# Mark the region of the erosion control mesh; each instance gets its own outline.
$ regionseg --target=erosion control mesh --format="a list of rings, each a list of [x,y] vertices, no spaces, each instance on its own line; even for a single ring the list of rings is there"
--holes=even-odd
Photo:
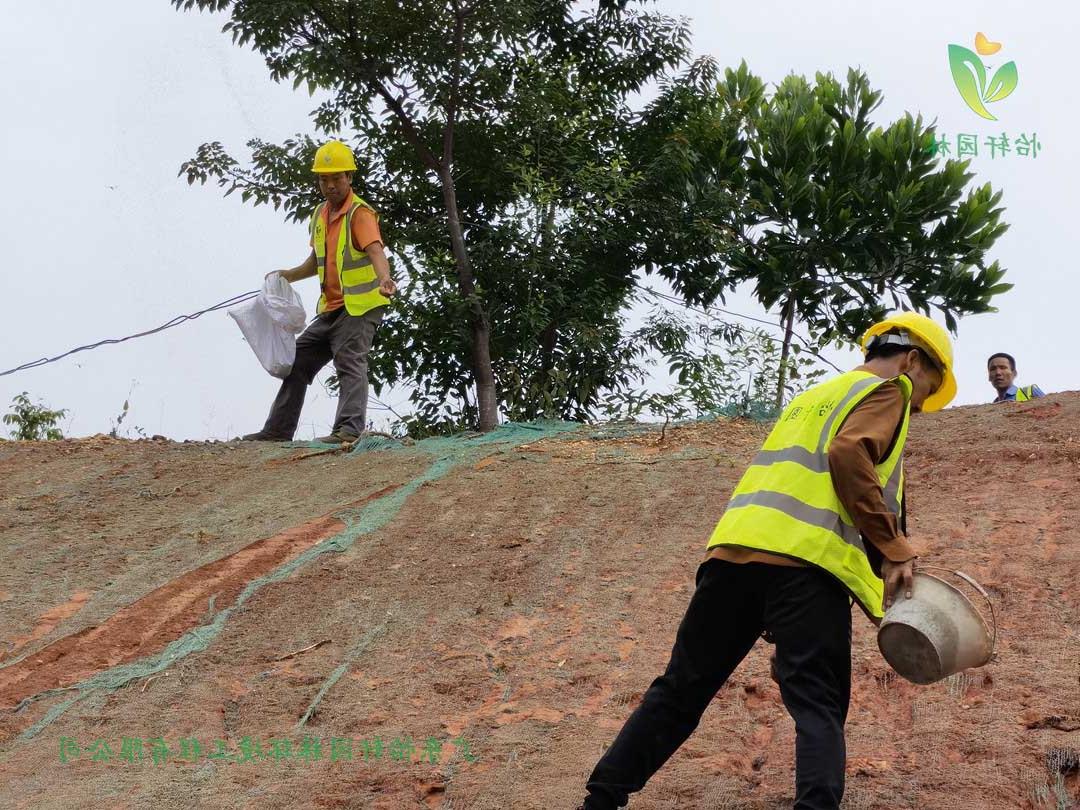
[[[746,405],[739,403],[733,403],[702,415],[694,419],[669,423],[669,427],[685,426],[703,422],[712,422],[721,419],[747,419],[754,422],[763,423],[775,421],[779,414],[778,410],[770,406],[757,402],[752,402]],[[661,429],[664,423],[657,422],[619,421],[593,426],[584,436],[591,439],[604,440],[626,438],[654,433]]]
[[[254,594],[264,586],[284,580],[323,553],[345,551],[361,536],[380,529],[394,519],[410,496],[426,483],[440,479],[456,467],[472,463],[487,455],[510,452],[525,445],[573,432],[581,439],[605,440],[655,433],[660,425],[653,423],[625,422],[593,426],[556,420],[525,424],[508,423],[489,433],[462,434],[449,437],[436,437],[410,443],[383,436],[364,437],[351,448],[348,456],[382,450],[413,457],[419,455],[431,459],[426,469],[398,489],[359,508],[342,510],[334,515],[346,525],[341,532],[313,546],[269,573],[250,582],[232,604],[211,615],[206,623],[186,633],[155,654],[102,671],[72,686],[44,691],[21,701],[19,709],[42,699],[65,695],[68,699],[50,708],[45,716],[21,735],[24,740],[34,737],[73,706],[97,692],[117,690],[134,681],[160,673],[192,653],[205,651],[218,636],[234,613]],[[363,652],[385,629],[385,625],[378,625],[367,632],[325,683],[301,721],[301,726],[315,709],[323,696]],[[739,416],[764,421],[774,416],[771,412],[749,413],[733,408],[730,413],[716,412],[689,423]],[[299,447],[324,447],[314,443],[294,443]]]
[[[351,454],[381,449],[409,455],[419,454],[431,457],[431,463],[423,472],[396,490],[359,508],[343,510],[336,515],[346,526],[341,532],[308,549],[269,573],[250,582],[233,604],[212,615],[207,623],[186,633],[155,654],[102,671],[73,686],[50,690],[31,696],[20,703],[20,709],[36,701],[59,695],[68,695],[69,699],[50,708],[43,718],[23,732],[21,739],[26,740],[35,736],[74,705],[99,691],[111,691],[163,671],[188,655],[206,650],[222,631],[233,614],[262,587],[285,579],[323,553],[345,551],[361,536],[380,529],[393,520],[409,497],[423,484],[442,478],[457,466],[469,463],[493,452],[506,452],[522,445],[581,429],[581,424],[554,421],[528,424],[508,423],[489,433],[425,439],[407,448],[392,439],[370,437],[353,448]],[[376,627],[359,643],[326,683],[304,718],[313,710],[322,696],[346,670],[352,659],[359,656],[381,631]]]

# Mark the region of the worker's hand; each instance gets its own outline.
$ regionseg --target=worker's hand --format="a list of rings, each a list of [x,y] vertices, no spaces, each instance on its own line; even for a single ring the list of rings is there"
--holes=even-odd
[[[387,297],[391,297],[395,294],[397,289],[396,284],[391,278],[382,278],[380,282],[379,290],[381,294]]]
[[[888,609],[892,605],[897,591],[903,586],[905,598],[911,598],[912,594],[914,567],[914,558],[901,562],[895,562],[885,559],[881,567],[881,572],[885,587],[884,592],[884,609]]]

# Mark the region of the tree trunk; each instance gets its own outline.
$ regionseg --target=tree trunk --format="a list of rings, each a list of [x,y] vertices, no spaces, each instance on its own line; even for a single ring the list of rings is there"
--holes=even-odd
[[[554,364],[554,351],[557,345],[558,329],[558,320],[554,318],[540,333],[541,364],[541,384],[546,388],[548,381],[548,375]],[[548,258],[551,254],[554,234],[555,214],[555,203],[551,202],[545,212],[540,241],[540,248],[542,255]],[[548,282],[548,288],[545,292],[549,295],[555,284],[554,279]]]
[[[475,292],[475,284],[461,226],[453,178],[449,167],[442,165],[439,173],[448,219],[452,250],[457,268],[460,294],[469,304],[471,316],[472,344],[472,368],[476,384],[476,396],[479,419],[479,430],[486,432],[494,429],[498,423],[498,415],[495,383],[490,354],[490,330],[487,316]]]
[[[783,316],[785,329],[778,375],[778,382],[775,405],[777,411],[782,410],[787,373],[787,365],[793,333],[793,327],[795,308],[793,299],[789,299],[786,304]]]
[[[558,330],[558,322],[553,320],[545,327],[540,336],[541,352],[541,373],[546,378],[547,373],[554,367],[554,352],[557,344]]]

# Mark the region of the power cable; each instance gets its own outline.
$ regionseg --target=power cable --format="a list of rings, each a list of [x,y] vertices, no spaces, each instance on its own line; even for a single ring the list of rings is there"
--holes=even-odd
[[[78,352],[94,349],[104,345],[116,344],[157,333],[197,318],[206,313],[217,311],[242,303],[257,296],[260,291],[254,290],[237,295],[202,310],[176,317],[156,328],[115,339],[107,339],[75,348],[54,357],[41,358],[1,372],[0,377],[52,363]],[[718,311],[730,316],[752,321],[783,330],[782,325],[766,320],[714,306],[703,309],[692,306],[673,296],[658,292],[635,281],[631,281],[634,287],[654,297],[677,305],[685,309],[719,321],[740,331],[747,332],[753,331],[736,324],[732,324],[716,317],[710,310]],[[839,372],[844,371],[824,357],[796,332],[792,336],[799,341],[809,353]],[[776,344],[777,339],[771,336],[765,336]]]
[[[635,280],[630,280],[631,284],[638,289],[657,297],[676,304],[688,310],[693,311],[732,327],[739,331],[746,332],[750,331],[736,324],[732,324],[716,317],[709,312],[696,308],[675,297],[658,292],[643,286]],[[730,316],[752,321],[783,330],[785,329],[784,325],[747,315],[711,305],[708,309],[724,313]],[[838,372],[844,373],[844,370],[825,358],[803,337],[793,332],[792,337],[798,340],[808,352]],[[489,224],[462,220],[463,224],[495,231],[494,227]],[[601,271],[601,275],[617,280],[623,280],[623,277]],[[781,342],[770,336],[765,336],[774,343]]]
[[[159,327],[120,338],[103,340],[95,343],[78,347],[51,358],[42,358],[5,371],[0,372],[0,377],[55,362],[74,353],[93,349],[105,345],[121,343],[132,339],[150,335],[178,325],[186,321],[195,319],[204,314],[227,308],[251,299],[259,294],[259,290],[253,290],[233,297],[205,309],[189,314],[177,316]]]
[[[643,286],[634,281],[634,286],[640,290],[660,299],[673,303],[685,309],[719,321],[724,324],[744,333],[753,331],[737,324],[733,324],[717,317],[707,310],[716,310],[731,316],[742,318],[777,328],[783,329],[783,325],[751,316],[745,315],[714,306],[703,310],[692,306],[673,296],[658,292],[648,287]],[[838,372],[843,373],[843,370],[822,355],[808,342],[794,331],[791,336],[798,340],[809,353]],[[776,338],[765,334],[765,338],[775,343],[781,342]]]

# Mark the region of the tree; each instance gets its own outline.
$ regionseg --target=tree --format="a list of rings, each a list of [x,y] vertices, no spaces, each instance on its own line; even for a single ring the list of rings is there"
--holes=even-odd
[[[45,440],[58,440],[63,438],[62,431],[55,425],[68,413],[66,409],[50,410],[41,403],[36,405],[31,402],[27,392],[23,392],[13,398],[12,403],[13,411],[3,416],[3,423],[15,426],[13,439],[30,441]]]
[[[647,413],[673,420],[702,417],[719,413],[734,417],[774,418],[779,413],[772,398],[784,363],[785,397],[793,396],[825,373],[820,365],[797,346],[789,357],[781,359],[781,342],[761,329],[750,329],[712,318],[679,313],[667,308],[655,307],[642,326],[627,337],[627,344],[646,348],[654,358],[664,361],[675,382],[667,392],[634,390],[632,386],[611,392],[606,399],[606,416],[616,419],[636,418]],[[631,377],[633,382],[644,385],[649,375],[649,360],[638,363]]]
[[[366,165],[362,182],[385,214],[386,230],[408,272],[406,323],[391,320],[383,333],[395,343],[372,364],[385,383],[406,379],[415,384],[414,405],[428,424],[475,422],[484,431],[497,424],[499,399],[512,415],[526,417],[539,406],[553,415],[582,415],[596,405],[599,390],[620,376],[620,364],[604,351],[619,337],[619,312],[630,290],[630,265],[609,276],[597,273],[572,249],[597,216],[582,210],[608,208],[631,179],[619,158],[619,145],[631,118],[625,99],[686,58],[688,35],[684,22],[648,12],[627,0],[603,0],[593,9],[565,0],[420,0],[405,7],[389,0],[302,2],[295,0],[172,0],[176,8],[227,12],[234,41],[263,53],[273,78],[327,91],[330,97],[313,113],[316,131],[327,135],[347,128]],[[316,201],[306,170],[315,141],[302,135],[279,146],[252,141],[252,168],[242,168],[217,142],[204,144],[182,170],[190,182],[212,178],[247,199],[283,206],[294,219],[306,218]]]
[[[874,127],[870,116],[882,101],[864,73],[850,69],[844,86],[830,74],[817,73],[814,84],[799,76],[789,76],[770,94],[744,63],[721,76],[712,60],[702,60],[678,82],[670,83],[646,113],[646,126],[679,181],[655,185],[652,206],[660,209],[697,212],[700,230],[711,231],[717,246],[704,265],[668,268],[664,273],[686,299],[709,305],[729,285],[753,281],[756,297],[767,308],[778,307],[785,332],[775,404],[782,403],[789,350],[796,322],[805,324],[819,348],[834,340],[853,340],[891,308],[939,309],[953,332],[958,315],[994,311],[990,300],[1011,288],[998,262],[988,263],[987,253],[1008,226],[1001,222],[1000,194],[986,184],[963,193],[972,177],[967,162],[949,160],[941,167],[932,153],[935,129],[908,114],[885,127]]]

